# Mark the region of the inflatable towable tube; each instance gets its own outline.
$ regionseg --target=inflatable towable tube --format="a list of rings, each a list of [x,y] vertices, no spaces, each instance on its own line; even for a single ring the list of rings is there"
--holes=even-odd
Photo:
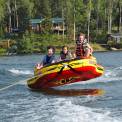
[[[104,69],[101,65],[97,64],[96,58],[92,57],[88,58],[90,59],[74,59],[67,61],[63,61],[59,62],[49,65],[42,67],[44,68],[38,69],[34,68],[34,73],[35,77],[27,81],[28,86],[32,89],[38,89],[36,90],[43,88],[47,88],[59,86],[76,82],[83,81],[84,81],[98,77],[102,75],[104,71]]]

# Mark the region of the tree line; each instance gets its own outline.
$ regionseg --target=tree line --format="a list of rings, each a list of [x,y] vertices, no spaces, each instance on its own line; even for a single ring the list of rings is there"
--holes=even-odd
[[[74,36],[74,40],[75,38],[75,34],[80,31],[86,33],[89,41],[90,35],[94,36],[94,39],[99,39],[97,38],[101,35],[105,35],[114,32],[122,32],[122,0],[0,0],[0,36],[4,35],[6,26],[10,28],[8,29],[15,28],[20,28],[26,26],[25,24],[25,20],[29,18],[37,18],[41,17],[49,19],[55,17],[60,17],[65,19],[65,23],[67,27],[67,35],[72,36]]]

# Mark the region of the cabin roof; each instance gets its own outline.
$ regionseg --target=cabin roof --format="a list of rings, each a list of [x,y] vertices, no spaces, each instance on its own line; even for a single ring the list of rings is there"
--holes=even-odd
[[[29,20],[31,24],[39,24],[45,19],[31,19]]]
[[[55,18],[51,18],[52,23],[61,23],[65,20],[62,18],[57,17]]]
[[[64,19],[62,18],[57,17],[55,18],[51,18],[50,20],[51,22],[56,24],[59,23],[63,23]],[[41,22],[45,19],[44,18],[42,19],[31,19],[28,21],[32,24],[38,24],[43,23]]]
[[[115,34],[110,34],[111,37],[116,38],[122,38],[122,34],[118,33],[113,33]]]

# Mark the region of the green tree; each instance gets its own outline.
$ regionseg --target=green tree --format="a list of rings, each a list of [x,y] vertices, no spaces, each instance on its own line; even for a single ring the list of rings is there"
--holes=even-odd
[[[27,1],[23,0],[6,0],[6,11],[7,11],[6,13],[5,20],[7,24],[8,26],[9,24],[9,32],[11,32],[11,28],[16,28],[20,27],[22,28],[25,22],[25,18],[29,18],[33,16],[33,11],[32,13],[33,9],[33,2],[30,0],[25,0]]]
[[[50,2],[51,11],[52,17],[61,17],[62,16],[61,12],[62,8],[62,3],[65,1],[63,0],[49,0]]]
[[[4,0],[0,0],[0,23],[2,21],[5,15],[5,1]]]
[[[39,16],[49,18],[51,17],[51,10],[49,2],[49,0],[33,0],[34,5],[34,9],[35,17],[41,17]]]
[[[3,34],[4,27],[4,23],[5,11],[5,1],[4,0],[0,0],[0,36],[4,35]]]

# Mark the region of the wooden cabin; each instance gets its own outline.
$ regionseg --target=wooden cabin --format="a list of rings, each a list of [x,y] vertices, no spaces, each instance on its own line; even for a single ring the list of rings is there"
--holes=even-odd
[[[42,30],[41,24],[44,19],[30,19],[29,22],[29,30],[32,30],[34,32],[41,32]]]
[[[61,34],[66,32],[66,28],[65,23],[63,18],[59,18],[57,17],[55,18],[51,18],[52,26],[51,30],[55,33]]]
[[[61,18],[55,17],[57,18],[52,18],[48,20],[51,22],[52,26],[50,29],[51,29],[53,33],[62,34],[66,32],[66,28],[65,23],[63,18]],[[42,26],[42,22],[47,20],[44,18],[40,18],[42,19],[30,19],[29,22],[29,30],[32,30],[34,32],[42,32],[44,28]]]
[[[118,33],[113,33],[115,34],[108,34],[107,37],[107,41],[112,41],[116,44],[119,44],[122,40],[122,34]]]

